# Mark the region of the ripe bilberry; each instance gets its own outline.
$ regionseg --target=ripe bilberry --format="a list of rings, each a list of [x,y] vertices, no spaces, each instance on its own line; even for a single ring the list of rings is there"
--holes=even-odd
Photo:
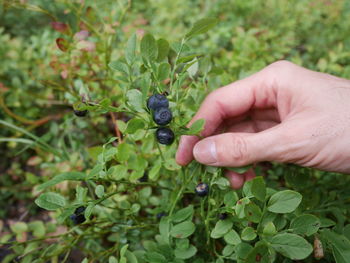
[[[199,183],[195,188],[195,192],[196,192],[198,196],[203,197],[207,195],[208,195],[209,191],[209,187],[208,184],[204,183]]]
[[[147,108],[150,110],[155,110],[161,107],[169,108],[169,102],[167,98],[164,95],[160,94],[155,94],[148,98],[147,103]]]
[[[85,222],[86,219],[84,215],[85,207],[81,206],[81,207],[76,208],[74,214],[71,215],[70,218],[73,222],[73,224],[78,225],[76,224],[80,224],[84,222]]]
[[[172,130],[166,127],[161,127],[156,130],[156,137],[157,141],[161,144],[167,145],[171,145],[173,143],[175,136]]]
[[[161,108],[157,108],[153,113],[153,119],[155,123],[161,126],[164,126],[170,123],[172,119],[172,113],[170,109],[168,108],[163,107]]]
[[[74,110],[74,114],[78,117],[85,117],[87,115],[88,111],[89,110],[81,110],[83,111],[78,110]]]

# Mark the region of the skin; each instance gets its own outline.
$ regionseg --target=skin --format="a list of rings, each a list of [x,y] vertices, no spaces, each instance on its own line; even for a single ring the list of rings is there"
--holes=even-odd
[[[350,173],[350,81],[327,74],[311,71],[287,61],[277,61],[258,72],[244,79],[235,82],[211,92],[206,98],[198,111],[188,125],[199,119],[205,119],[205,127],[201,135],[203,139],[193,136],[182,136],[180,142],[176,156],[177,164],[186,165],[194,159],[205,165],[225,167],[238,167],[264,161],[274,161],[284,163],[292,163],[307,167],[312,167],[322,170],[346,173]],[[229,171],[225,172],[233,188],[240,188],[246,180],[254,178],[254,170],[250,170],[244,174],[239,174]]]

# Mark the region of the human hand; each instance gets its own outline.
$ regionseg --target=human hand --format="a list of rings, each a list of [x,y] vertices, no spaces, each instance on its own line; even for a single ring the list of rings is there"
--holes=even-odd
[[[263,161],[273,161],[287,163],[293,163],[303,166],[317,168],[323,170],[350,173],[350,81],[327,74],[312,71],[301,67],[287,61],[278,61],[251,76],[216,90],[208,95],[189,125],[199,119],[206,119],[205,127],[201,134],[202,140],[195,136],[182,136],[180,142],[176,156],[176,161],[181,165],[186,165],[194,158],[199,162],[210,166],[237,167]],[[226,172],[233,188],[239,188],[243,185],[244,181],[253,177],[252,170],[242,176],[232,172]]]

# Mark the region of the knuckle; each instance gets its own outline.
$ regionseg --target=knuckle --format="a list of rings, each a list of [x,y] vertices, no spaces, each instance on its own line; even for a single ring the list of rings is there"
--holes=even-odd
[[[292,62],[285,60],[280,60],[276,61],[272,63],[267,67],[270,68],[271,68],[275,70],[283,69],[287,69],[294,65]]]
[[[295,65],[295,64],[286,60],[280,60],[275,62],[274,62],[266,67],[263,71],[262,69],[262,74],[264,77],[264,81],[267,86],[274,87],[285,86],[280,84],[285,83],[285,79],[288,79]]]

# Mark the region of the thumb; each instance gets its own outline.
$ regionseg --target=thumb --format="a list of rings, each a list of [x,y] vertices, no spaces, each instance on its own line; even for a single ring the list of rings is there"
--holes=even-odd
[[[287,154],[290,158],[291,156],[290,147],[288,143],[281,144],[286,141],[285,135],[282,133],[283,129],[279,125],[258,133],[226,133],[205,138],[194,145],[193,153],[194,157],[198,162],[208,165],[217,166],[238,167],[261,161],[278,161],[283,162]]]

